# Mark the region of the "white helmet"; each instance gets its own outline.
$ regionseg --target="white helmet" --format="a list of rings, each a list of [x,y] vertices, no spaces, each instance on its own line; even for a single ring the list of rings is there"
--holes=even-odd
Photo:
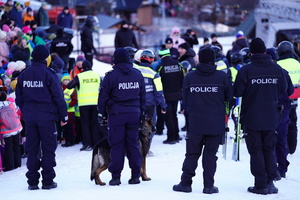
[[[141,53],[145,50],[139,50],[135,53],[134,58],[134,60],[140,63],[140,61]]]

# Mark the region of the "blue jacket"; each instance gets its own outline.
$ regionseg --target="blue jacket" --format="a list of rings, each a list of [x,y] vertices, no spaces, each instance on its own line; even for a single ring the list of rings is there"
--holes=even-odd
[[[153,70],[152,69],[151,64],[145,63],[141,63],[140,66],[135,66],[135,68],[139,70],[142,74],[144,78],[146,93],[146,106],[153,106],[160,105],[162,109],[164,109],[165,110],[167,106],[164,98],[162,85],[161,80],[161,79],[158,73]]]
[[[66,104],[64,100],[63,93],[60,83],[54,71],[50,68],[46,68],[46,60],[38,61],[32,60],[32,65],[24,70],[19,76],[16,88],[16,103],[20,108],[24,117],[24,121],[36,121],[59,120],[65,122],[68,120],[67,113],[67,109]]]
[[[278,107],[279,103],[279,97],[281,93],[285,93],[287,90],[287,81],[283,69],[277,64],[271,60],[271,56],[265,54],[259,53],[251,56],[251,63],[243,66],[238,72],[234,86],[234,96],[238,97],[242,97],[241,114],[241,124],[247,128],[253,130],[261,131],[268,130],[268,131],[277,129],[280,119],[280,111]]]
[[[145,111],[146,101],[146,95],[144,79],[140,71],[133,68],[133,63],[119,63],[114,66],[112,71],[108,72],[104,78],[102,83],[98,100],[98,109],[99,113],[103,116],[107,116],[107,114],[128,113],[139,113]]]
[[[11,17],[14,21],[16,26],[22,29],[23,27],[22,11],[18,11],[14,5],[11,11]]]
[[[182,104],[183,109],[187,112],[188,116],[189,123],[188,134],[211,135],[219,135],[225,133],[225,101],[229,102],[233,96],[233,89],[232,84],[227,74],[222,71],[216,70],[216,65],[208,64],[201,63],[197,65],[196,70],[187,73],[183,81]]]
[[[72,29],[73,23],[73,18],[71,14],[70,13],[66,14],[63,10],[58,16],[57,20],[57,24],[62,27],[64,27]]]

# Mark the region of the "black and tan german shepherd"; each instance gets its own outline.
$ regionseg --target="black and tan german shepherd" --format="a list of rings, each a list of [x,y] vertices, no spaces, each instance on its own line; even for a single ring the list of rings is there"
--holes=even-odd
[[[105,137],[99,141],[95,146],[93,150],[91,168],[91,175],[90,177],[91,181],[94,180],[96,185],[106,185],[106,183],[101,180],[100,175],[101,173],[107,169],[110,162],[110,152],[111,148],[108,142],[108,139],[109,138]],[[139,139],[140,151],[142,156],[142,160],[141,175],[143,181],[149,181],[152,179],[147,176],[146,171],[146,156],[149,150],[150,146],[150,139],[153,129],[153,123],[151,119],[149,120],[145,120],[143,127],[139,132]]]

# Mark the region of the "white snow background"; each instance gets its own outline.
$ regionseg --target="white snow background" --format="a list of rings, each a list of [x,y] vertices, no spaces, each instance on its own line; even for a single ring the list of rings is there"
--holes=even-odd
[[[194,178],[193,177],[192,193],[182,193],[172,191],[173,184],[179,184],[181,173],[181,169],[185,153],[185,139],[174,145],[166,145],[161,142],[166,139],[166,128],[163,136],[154,136],[151,149],[155,156],[147,158],[147,174],[153,180],[134,185],[129,185],[128,181],[130,178],[130,170],[126,159],[121,179],[122,184],[119,186],[109,186],[108,183],[111,178],[109,171],[103,172],[101,178],[108,184],[105,186],[94,185],[94,181],[90,181],[90,175],[92,151],[79,151],[81,144],[76,145],[72,147],[64,148],[59,145],[56,152],[56,156],[57,166],[55,167],[56,175],[55,181],[58,183],[57,189],[29,191],[27,188],[27,180],[25,176],[26,170],[26,159],[22,159],[22,167],[15,170],[0,174],[0,200],[58,200],[62,199],[67,200],[90,200],[94,199],[125,200],[181,200],[185,199],[194,200],[198,199],[217,200],[257,200],[261,199],[268,200],[295,200],[300,199],[300,159],[299,146],[295,154],[287,156],[290,163],[286,178],[274,183],[279,189],[279,194],[265,195],[258,195],[247,192],[247,188],[253,185],[254,179],[250,172],[249,157],[246,147],[245,142],[241,142],[241,160],[238,162],[231,160],[232,150],[232,140],[228,139],[227,160],[223,158],[221,145],[218,153],[217,170],[215,177],[215,185],[220,189],[218,194],[207,195],[202,193],[203,186],[201,156],[199,160],[199,165]],[[93,69],[103,76],[105,72],[111,69],[111,66],[95,60]],[[220,42],[231,44],[233,38],[220,38]],[[180,128],[184,125],[184,115],[178,114]],[[233,123],[230,118],[229,125],[231,130],[229,134],[233,135]],[[186,132],[180,132],[180,134],[183,138]]]

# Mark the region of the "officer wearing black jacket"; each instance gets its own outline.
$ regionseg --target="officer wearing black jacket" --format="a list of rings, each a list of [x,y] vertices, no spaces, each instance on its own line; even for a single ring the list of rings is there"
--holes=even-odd
[[[34,190],[39,189],[38,185],[40,176],[39,169],[42,168],[41,174],[42,176],[42,189],[49,189],[56,188],[57,184],[53,180],[56,175],[54,169],[56,165],[55,158],[55,152],[57,145],[57,138],[56,121],[61,121],[62,126],[66,124],[68,119],[66,103],[65,103],[61,86],[59,81],[55,73],[51,68],[47,68],[47,63],[45,59],[49,56],[49,52],[44,45],[37,45],[32,52],[32,65],[21,73],[18,78],[18,82],[16,88],[16,103],[20,108],[22,112],[26,126],[26,150],[28,154],[27,164],[28,172],[25,174],[28,179],[28,190]]]
[[[254,183],[254,187],[249,187],[248,191],[252,193],[263,194],[268,194],[277,193],[278,189],[274,186],[273,181],[276,175],[277,166],[276,165],[275,154],[274,154],[277,136],[275,131],[280,121],[280,114],[281,108],[279,108],[278,103],[280,94],[287,91],[287,82],[282,68],[277,64],[271,60],[271,56],[266,54],[266,48],[264,43],[260,38],[256,38],[251,41],[250,47],[251,57],[251,63],[243,66],[238,72],[234,86],[234,96],[238,97],[242,97],[241,114],[241,122],[244,131],[248,151],[250,155],[250,160],[251,172],[255,179]]]
[[[165,49],[165,53],[166,54],[162,55],[161,62],[157,67],[159,75],[161,76],[161,82],[162,80],[164,94],[167,105],[166,119],[167,133],[167,140],[163,141],[164,144],[174,144],[180,140],[177,113],[178,101],[181,100],[181,94],[182,84],[184,76],[184,73],[182,65],[171,57],[169,49]]]
[[[181,182],[177,185],[172,186],[174,191],[187,192],[191,192],[192,179],[195,175],[195,171],[197,167],[198,160],[201,155],[203,148],[203,157],[202,161],[203,171],[203,178],[204,186],[203,193],[207,194],[218,193],[218,188],[214,186],[214,175],[216,171],[216,164],[217,158],[216,154],[223,135],[225,134],[225,105],[224,101],[230,101],[233,96],[233,89],[229,77],[223,72],[216,69],[214,51],[210,48],[205,48],[199,51],[199,63],[194,71],[189,72],[184,78],[182,96],[183,96],[182,105],[183,103],[184,112],[187,112],[189,121],[188,125],[186,141],[186,150],[185,159],[182,168]]]
[[[138,136],[138,131],[141,114],[144,113],[146,105],[146,95],[144,79],[140,71],[136,69],[134,69],[127,50],[123,48],[119,48],[114,53],[114,63],[113,70],[107,73],[102,83],[98,100],[98,110],[104,120],[108,120],[108,140],[111,147],[111,161],[108,168],[112,175],[112,178],[109,184],[114,186],[122,184],[121,183],[120,179],[124,164],[125,150],[129,161],[129,165],[131,169],[131,179],[127,182],[130,184],[140,184],[140,179],[139,181],[142,158],[139,151]]]
[[[57,37],[53,39],[50,49],[50,53],[57,53],[59,56],[64,62],[64,70],[67,71],[68,69],[69,57],[73,50],[73,46],[71,42],[68,38],[64,36],[63,30],[61,27],[57,32]]]

